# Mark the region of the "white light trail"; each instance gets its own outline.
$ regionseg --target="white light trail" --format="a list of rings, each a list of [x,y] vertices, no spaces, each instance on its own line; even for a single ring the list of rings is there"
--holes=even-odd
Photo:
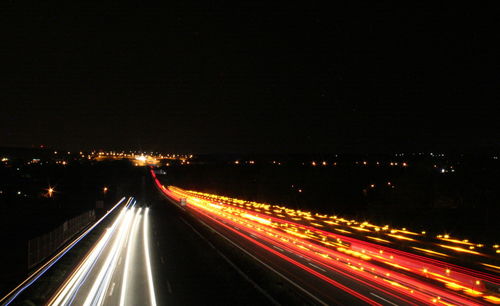
[[[121,225],[120,224],[120,229],[115,242],[98,275],[94,282],[92,287],[84,303],[85,306],[96,305],[101,305],[105,296],[110,279],[114,271],[119,256],[118,255],[123,247],[124,242],[126,237],[126,233],[129,232],[133,218],[134,212],[134,208],[127,210],[125,219]]]
[[[120,296],[116,296],[117,300],[113,303],[124,306],[132,302],[128,300],[132,288],[137,282],[132,282],[133,271],[141,267],[134,263],[144,261],[147,276],[147,280],[143,284],[148,296],[142,304],[157,305],[152,273],[150,249],[149,209],[135,208],[134,201],[129,200],[126,206],[122,209],[114,222],[103,234],[58,290],[54,296],[48,301],[47,305],[63,306],[80,303],[86,306],[102,305],[110,303],[108,295],[111,283],[118,285],[120,282],[122,287],[114,289],[120,291]],[[143,232],[143,245],[140,241],[141,228]],[[120,262],[123,257],[123,267]],[[145,255],[145,260],[141,257]]]
[[[143,236],[144,246],[146,261],[146,267],[148,279],[148,283],[150,298],[151,305],[156,306],[156,299],[155,295],[154,288],[152,273],[150,258],[149,245],[149,220],[148,216],[149,212],[149,208],[145,208],[145,215],[143,225]]]
[[[120,306],[125,305],[125,300],[128,280],[129,268],[132,255],[132,250],[134,246],[140,221],[142,207],[137,212],[135,216],[134,222],[132,228],[128,242],[125,262],[124,269],[124,273],[122,279],[122,285],[120,299]]]
[[[58,253],[32,274],[20,284],[7,294],[7,295],[0,299],[0,303],[3,303],[3,305],[8,305],[20,294],[27,288],[36,281],[48,270],[57,262],[82,239],[96,227],[124,201],[126,197],[124,197],[119,201],[102,217],[96,222],[88,229],[62,250]],[[130,197],[126,205],[133,199]]]
[[[87,275],[92,268],[104,248],[108,243],[115,229],[125,215],[127,209],[123,208],[119,215],[111,227],[107,229],[105,233],[92,250],[75,270],[66,283],[61,287],[62,289],[55,295],[55,299],[53,299],[47,304],[56,306],[69,304],[71,298],[78,290]]]

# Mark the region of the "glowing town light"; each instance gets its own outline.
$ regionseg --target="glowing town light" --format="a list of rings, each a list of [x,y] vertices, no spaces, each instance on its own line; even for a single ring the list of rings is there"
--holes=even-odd
[[[145,157],[147,156],[141,155],[140,156],[136,156],[136,157],[135,159],[142,162],[145,162],[147,158]]]

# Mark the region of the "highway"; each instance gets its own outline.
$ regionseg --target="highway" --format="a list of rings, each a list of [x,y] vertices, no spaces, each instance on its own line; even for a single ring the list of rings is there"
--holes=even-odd
[[[100,238],[48,302],[49,305],[156,305],[157,303],[152,272],[150,250],[150,235],[149,208],[136,205],[136,201],[128,201],[118,214],[111,226],[107,228]]]
[[[421,255],[420,252],[410,253],[382,244],[378,244],[357,239],[357,235],[339,235],[326,230],[325,224],[341,222],[318,215],[291,213],[292,217],[284,215],[285,208],[231,199],[187,191],[174,187],[164,187],[151,171],[159,190],[180,207],[207,227],[214,231],[241,250],[285,279],[317,304],[334,304],[413,305],[435,304],[448,305],[464,305],[499,304],[500,300],[497,292],[499,281],[498,275],[458,266],[453,263]],[[414,239],[415,234],[405,229],[387,231],[383,234],[396,240]],[[463,256],[487,256],[483,260],[493,260],[490,255],[470,250],[475,253],[463,253],[464,248],[450,246],[455,249],[442,247],[444,251],[438,253],[451,257],[446,251],[460,252]],[[434,252],[426,241],[415,245],[426,254]],[[348,226],[371,232],[375,232],[371,227],[353,223]],[[449,246],[443,242],[455,242],[450,237],[438,237],[440,246]],[[349,232],[345,226],[332,227],[345,232]],[[374,234],[369,237],[391,241]],[[498,266],[490,264],[493,268]]]
[[[0,301],[1,305],[29,303],[55,305],[195,305],[205,304],[218,305],[224,304],[239,305],[273,305],[277,304],[271,295],[254,282],[228,258],[213,246],[211,241],[205,238],[203,230],[194,228],[183,213],[172,205],[166,205],[151,185],[147,185],[149,191],[144,191],[144,196],[138,204],[134,198],[124,198],[119,202],[102,218],[44,264]],[[73,252],[75,246],[83,241],[85,245],[78,248],[79,260],[74,262],[66,260],[68,268],[60,266],[61,258],[68,252]],[[46,296],[38,297],[38,288],[46,283],[51,284],[43,289],[50,291]],[[55,281],[47,280],[55,274],[64,273],[64,276]],[[106,219],[105,226],[95,227]],[[91,238],[87,238],[90,231],[95,231]],[[140,206],[148,202],[148,207]]]
[[[184,305],[214,304],[265,305],[292,304],[345,305],[469,305],[500,304],[498,266],[495,252],[468,241],[459,241],[451,237],[439,237],[432,239],[406,229],[393,229],[341,218],[288,209],[280,206],[251,202],[181,189],[173,186],[164,187],[154,173],[150,171],[156,190],[146,191],[147,185],[143,179],[143,198],[138,202],[133,198],[123,198],[103,217],[36,271],[2,300],[2,304],[8,304],[38,279],[67,252],[69,251],[105,218],[109,218],[89,242],[79,262],[75,261],[62,279],[50,289],[48,305]],[[467,267],[458,265],[461,260],[469,262]],[[167,198],[172,205],[157,197]]]

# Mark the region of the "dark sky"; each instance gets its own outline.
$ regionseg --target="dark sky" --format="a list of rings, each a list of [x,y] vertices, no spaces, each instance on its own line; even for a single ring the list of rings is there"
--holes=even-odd
[[[45,1],[31,5],[11,0],[0,9],[0,146],[29,146],[42,144],[74,150],[95,148],[112,149],[140,149],[198,153],[217,152],[273,153],[354,151],[361,152],[384,152],[415,150],[465,150],[497,146],[500,138],[499,121],[500,41],[496,10],[488,7],[457,7],[450,5],[403,7],[380,3],[367,6],[340,4],[326,7],[263,2],[248,4],[237,3],[216,5],[176,1],[168,7],[148,7],[144,4],[100,6],[68,4],[61,6]]]

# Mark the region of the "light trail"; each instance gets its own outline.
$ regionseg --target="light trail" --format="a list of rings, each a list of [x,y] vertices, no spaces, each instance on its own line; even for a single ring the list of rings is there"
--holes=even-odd
[[[17,286],[0,300],[0,304],[4,305],[8,305],[15,299],[24,291],[35,282],[43,275],[56,263],[69,251],[85,237],[96,227],[113,212],[116,208],[120,206],[126,198],[124,197],[119,201],[102,217],[97,221],[88,229],[74,240],[68,245],[55,255],[43,265],[34,272],[20,284]],[[130,197],[126,204],[127,205],[134,199]]]
[[[127,234],[131,227],[134,214],[134,208],[126,211],[125,219],[120,227],[117,237],[110,252],[101,268],[99,273],[92,286],[83,304],[84,306],[97,305],[101,305],[108,287],[110,279],[114,272],[118,259],[119,250],[122,249]]]
[[[317,261],[318,264],[325,265],[329,268],[334,270],[348,277],[352,277],[353,276],[336,268],[344,269],[346,268],[342,264],[334,262],[325,263],[322,258],[316,255],[318,252],[316,248],[311,249],[299,244],[297,240],[292,244],[281,244],[274,240],[269,239],[269,237],[258,231],[254,231],[251,235],[258,236],[271,244],[277,244],[284,249],[291,253],[299,253],[302,258],[308,258]],[[379,273],[370,281],[384,285],[384,281],[394,286],[407,289],[405,286],[401,286],[398,282],[388,280],[384,277],[391,275],[391,277],[396,279],[404,283],[409,281],[402,275],[395,273],[384,271],[378,267]],[[425,303],[434,299],[435,295],[429,294],[429,291],[433,291],[431,287],[422,283],[414,282],[411,285],[415,291],[419,291],[423,292],[419,294],[412,292],[411,297]],[[354,273],[362,277],[367,277],[362,273],[366,273],[363,268],[359,269],[355,265],[361,264],[360,261],[351,260],[344,256],[337,254],[331,256],[339,256],[345,264],[346,262],[349,269],[355,269],[355,271],[349,273]],[[323,277],[319,277],[316,273],[312,274],[322,279],[339,288],[345,289],[345,287],[340,286],[329,281]],[[339,247],[337,250],[342,249],[341,251],[347,254],[353,254],[354,252]],[[196,208],[199,212],[212,219],[214,218]],[[440,292],[440,295],[450,298],[445,292]],[[365,284],[368,284],[357,277],[355,281],[359,281]],[[464,303],[471,305],[475,304],[465,300]],[[230,222],[226,222],[223,226],[228,227]],[[384,290],[380,287],[374,286],[379,290]],[[292,260],[290,262],[295,264],[297,262]],[[402,292],[408,296],[409,292]],[[302,268],[303,265],[296,265]],[[322,251],[328,252],[324,248]],[[311,244],[309,247],[313,247]],[[305,270],[309,272],[306,268]]]
[[[112,236],[113,233],[124,216],[125,216],[126,208],[123,209],[115,221],[110,228],[108,228],[102,237],[80,264],[68,278],[64,284],[60,289],[48,303],[48,304],[56,306],[70,304],[76,292],[87,277],[89,272],[94,266],[97,259],[100,255]]]
[[[227,225],[201,212],[211,219],[227,229],[232,231],[266,250],[304,270],[312,274],[336,287],[341,289],[349,293],[363,301],[371,305],[382,305],[377,303],[363,295],[343,285],[338,282],[323,275],[301,263],[286,256],[279,252],[274,250],[266,245],[261,243],[253,238],[233,229]]]
[[[126,255],[125,262],[124,271],[122,279],[122,286],[120,298],[120,306],[125,305],[126,293],[129,274],[131,257],[132,257],[132,252],[135,241],[136,236],[139,222],[141,217],[140,213],[141,209],[139,209],[135,216],[134,222],[132,227],[130,236],[128,240],[127,250]]]
[[[433,243],[428,242],[428,237],[421,238],[425,233],[421,234],[404,229],[391,229],[387,226],[378,226],[365,222],[358,222],[337,217],[315,214],[308,212],[291,210],[281,206],[258,203],[184,190],[171,186],[166,188],[154,177],[156,184],[163,193],[173,199],[185,199],[187,209],[194,211],[206,218],[217,221],[220,226],[230,227],[232,231],[245,236],[253,243],[258,242],[272,249],[273,254],[281,250],[280,254],[295,254],[301,258],[306,258],[320,268],[312,274],[322,279],[317,273],[327,277],[323,269],[344,275],[382,292],[386,291],[397,296],[400,301],[402,297],[423,303],[431,303],[472,305],[487,302],[491,302],[500,297],[496,291],[500,286],[500,278],[496,275],[463,267],[452,263],[460,258],[455,253],[463,250],[455,246],[447,252],[433,250]],[[426,255],[446,258],[447,262],[409,252],[409,250],[421,252]],[[482,252],[470,251],[461,256],[483,256]],[[328,218],[319,228],[317,218]],[[397,249],[401,244],[404,251]],[[483,263],[477,263],[491,269]],[[444,239],[450,239],[447,234]],[[368,240],[384,244],[377,244]]]
[[[475,251],[470,250],[459,247],[446,245],[441,244],[437,244],[441,247],[453,250],[459,252],[467,253],[476,255],[480,255],[480,253]]]
[[[149,247],[149,208],[134,207],[136,203],[131,201],[125,206],[111,226],[105,232],[47,303],[54,306],[78,304],[87,306],[102,305],[136,305],[140,300],[140,304],[156,305]],[[148,275],[147,282],[137,281],[137,276],[143,273]]]
[[[151,264],[149,246],[149,208],[150,207],[146,208],[143,226],[143,232],[144,238],[143,236],[145,255],[145,261],[148,280],[148,289],[150,300],[151,305],[156,306],[156,299],[153,280]]]

